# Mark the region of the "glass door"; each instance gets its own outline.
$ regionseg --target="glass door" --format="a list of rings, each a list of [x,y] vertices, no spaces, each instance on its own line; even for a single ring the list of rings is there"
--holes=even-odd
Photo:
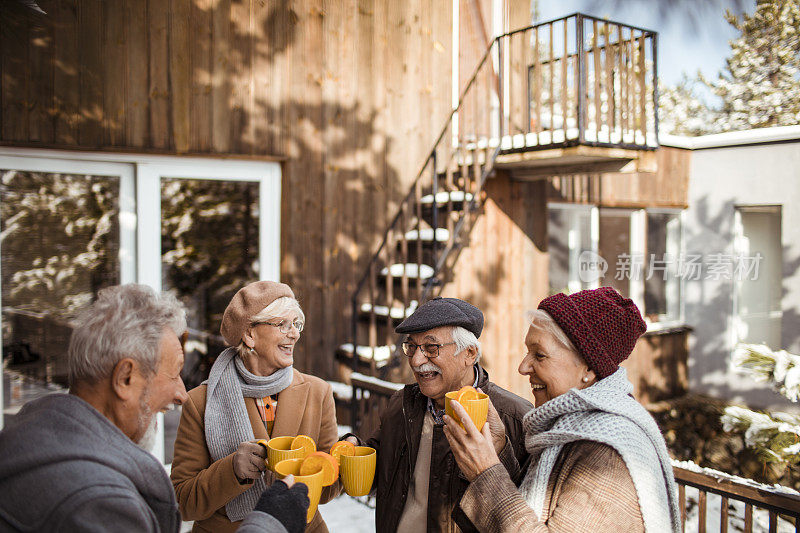
[[[216,357],[226,346],[219,333],[222,314],[235,292],[247,283],[261,279],[278,279],[280,191],[279,184],[271,168],[263,163],[239,163],[234,169],[229,163],[214,161],[195,162],[187,164],[140,165],[138,176],[140,187],[139,206],[151,212],[158,205],[158,213],[150,212],[139,218],[148,221],[141,234],[140,251],[140,267],[148,283],[174,292],[186,306],[189,335],[185,348],[184,381],[188,390],[204,381]],[[157,455],[162,454],[166,465],[172,462],[174,441],[180,416],[179,409],[166,412],[159,427],[163,428],[163,449],[156,450]]]
[[[98,291],[107,286],[136,281],[136,267],[134,259],[135,231],[133,166],[129,164],[58,159],[0,156],[0,276],[1,280],[3,377],[0,386],[2,402],[1,428],[5,418],[14,416],[25,403],[50,392],[67,390],[66,348],[71,334],[71,319],[93,301]]]

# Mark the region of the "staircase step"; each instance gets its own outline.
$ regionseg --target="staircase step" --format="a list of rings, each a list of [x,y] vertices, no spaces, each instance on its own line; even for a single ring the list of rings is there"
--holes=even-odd
[[[411,315],[416,309],[419,303],[415,300],[412,300],[407,308],[397,307],[393,306],[390,311],[388,306],[374,305],[367,303],[362,304],[360,308],[361,312],[369,314],[369,313],[373,313],[378,316],[385,317],[390,314],[393,319],[401,320]]]
[[[405,239],[411,241],[420,240],[426,242],[432,242],[434,239],[434,232],[432,228],[424,228],[418,231],[416,230],[411,230],[405,233]],[[438,228],[436,231],[436,242],[448,242],[451,233],[445,228]]]
[[[385,365],[389,360],[396,349],[396,345],[386,346],[377,346],[373,349],[371,346],[356,346],[356,353],[358,354],[359,358],[367,360],[374,359],[378,367]],[[348,357],[352,357],[353,353],[353,343],[347,343],[339,346],[339,352],[348,356]]]
[[[436,194],[436,201],[439,205],[447,203],[448,201],[457,202],[468,202],[472,200],[473,196],[471,193],[466,193],[463,191],[442,191],[437,193]],[[424,196],[420,199],[420,203],[424,205],[431,205],[434,200],[434,194],[429,194]]]
[[[434,270],[431,266],[423,264],[419,265],[415,263],[403,264],[397,263],[399,264],[394,264],[389,267],[385,267],[381,270],[380,275],[385,276],[388,274],[396,278],[402,278],[404,271],[407,278],[415,279],[419,277],[420,279],[425,280],[434,276]]]

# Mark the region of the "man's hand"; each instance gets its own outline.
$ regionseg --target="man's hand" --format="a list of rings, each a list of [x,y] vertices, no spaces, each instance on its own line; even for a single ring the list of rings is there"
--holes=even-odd
[[[445,414],[445,423],[444,432],[449,442],[456,461],[461,471],[470,482],[487,469],[496,464],[500,463],[492,438],[488,423],[483,425],[483,430],[479,432],[467,413],[457,401],[451,401],[451,407],[462,422],[465,428],[463,431],[454,419]]]
[[[499,455],[506,443],[506,438],[505,427],[490,399],[488,405],[487,424],[489,427],[492,442],[496,453]],[[481,389],[478,390],[483,393]]]
[[[244,441],[238,447],[233,458],[233,471],[240,483],[244,483],[248,481],[257,479],[266,468],[266,449],[254,441]]]

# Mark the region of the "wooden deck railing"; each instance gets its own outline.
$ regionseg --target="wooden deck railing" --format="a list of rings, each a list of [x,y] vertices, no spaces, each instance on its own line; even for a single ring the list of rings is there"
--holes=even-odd
[[[738,531],[749,533],[756,531],[767,531],[774,533],[781,531],[793,531],[800,533],[800,495],[719,472],[674,466],[673,470],[678,488],[678,494],[683,531],[700,533]],[[362,436],[369,436],[378,425],[380,412],[385,408],[391,396],[404,386],[353,373],[351,378],[356,395],[352,398],[360,416],[361,425],[358,430]]]
[[[657,32],[577,13],[572,15],[514,31],[497,38],[501,66],[500,75],[502,87],[501,102],[503,121],[502,131],[508,136],[503,146],[503,150],[525,150],[582,144],[587,145],[650,149],[658,147],[657,84]]]

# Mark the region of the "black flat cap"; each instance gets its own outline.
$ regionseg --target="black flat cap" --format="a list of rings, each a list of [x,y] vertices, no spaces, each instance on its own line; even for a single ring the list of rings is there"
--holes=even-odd
[[[443,326],[461,326],[473,333],[476,337],[480,337],[484,322],[483,313],[476,307],[462,300],[454,298],[443,298],[439,297],[428,301],[419,306],[414,313],[403,321],[400,325],[396,327],[395,332],[407,334],[424,331]]]

